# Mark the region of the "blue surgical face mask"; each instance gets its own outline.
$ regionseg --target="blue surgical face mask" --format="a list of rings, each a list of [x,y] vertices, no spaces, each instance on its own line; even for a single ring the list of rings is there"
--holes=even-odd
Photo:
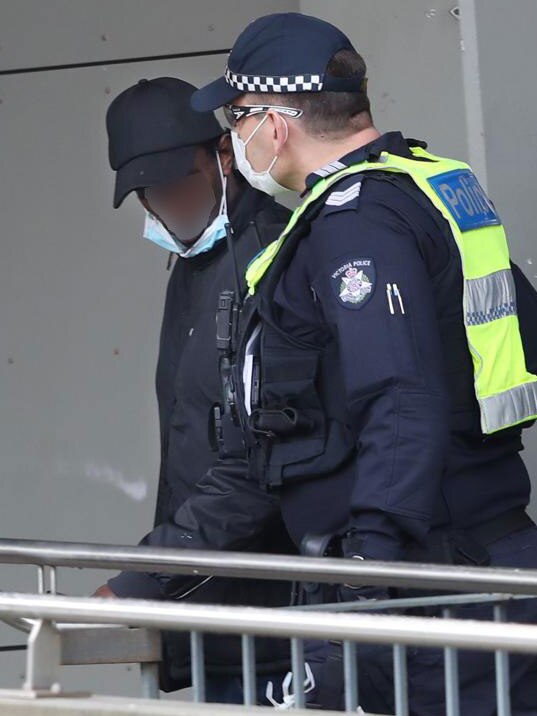
[[[190,246],[183,244],[179,237],[169,232],[159,219],[147,211],[145,221],[143,237],[167,250],[177,254],[183,258],[190,258],[212,249],[217,242],[226,237],[226,226],[229,222],[227,211],[227,199],[226,195],[227,179],[223,172],[218,152],[216,156],[222,188],[222,197],[218,214],[215,218],[203,231],[197,240]]]
[[[179,249],[177,244],[171,235],[164,226],[153,214],[146,210],[145,215],[145,221],[143,233],[143,237],[154,243],[167,251],[175,253],[179,253]]]

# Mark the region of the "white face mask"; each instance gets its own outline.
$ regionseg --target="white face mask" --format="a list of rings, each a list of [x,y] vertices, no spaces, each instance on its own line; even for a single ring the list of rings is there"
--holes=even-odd
[[[266,170],[262,172],[255,171],[246,156],[246,147],[267,119],[269,115],[266,115],[245,141],[241,139],[236,131],[231,132],[232,143],[234,151],[235,159],[238,169],[252,187],[273,196],[290,190],[277,182],[270,173],[277,161],[278,155],[275,156]],[[287,142],[288,127],[287,122],[284,120],[286,128],[286,140]]]
[[[201,253],[211,250],[217,242],[226,237],[226,226],[229,222],[227,211],[227,199],[226,195],[227,179],[224,175],[218,153],[217,154],[217,161],[222,188],[222,197],[218,214],[215,218],[205,229],[193,245],[188,246],[182,243],[176,235],[169,232],[159,219],[146,210],[145,222],[143,236],[166,250],[177,254],[183,258],[191,258]]]

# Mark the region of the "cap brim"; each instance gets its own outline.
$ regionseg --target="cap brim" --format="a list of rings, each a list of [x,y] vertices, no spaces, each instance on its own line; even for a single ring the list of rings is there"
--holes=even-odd
[[[135,190],[174,182],[189,173],[193,166],[195,157],[196,146],[192,145],[156,153],[139,156],[131,160],[117,171],[114,196],[114,208],[118,208],[129,193]]]
[[[191,104],[194,110],[201,112],[212,111],[229,103],[244,93],[229,85],[223,76],[194,92],[191,98]]]

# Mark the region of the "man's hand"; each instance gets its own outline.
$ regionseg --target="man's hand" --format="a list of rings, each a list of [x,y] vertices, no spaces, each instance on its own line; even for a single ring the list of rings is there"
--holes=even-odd
[[[97,589],[91,597],[106,598],[117,598],[117,595],[111,590],[107,584],[104,584]]]

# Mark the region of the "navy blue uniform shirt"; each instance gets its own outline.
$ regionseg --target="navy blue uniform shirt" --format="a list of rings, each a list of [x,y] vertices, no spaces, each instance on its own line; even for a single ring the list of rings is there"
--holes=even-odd
[[[481,432],[473,384],[473,370],[464,331],[462,312],[462,272],[458,250],[445,221],[407,176],[365,175],[347,177],[335,185],[279,281],[274,298],[279,325],[287,334],[316,343],[336,342],[337,350],[332,372],[322,377],[322,392],[342,405],[357,445],[354,461],[338,474],[286,485],[281,489],[284,518],[297,544],[307,532],[328,532],[338,528],[352,527],[363,539],[363,556],[380,559],[400,558],[404,544],[412,540],[425,541],[430,527],[445,525],[467,527],[483,522],[514,508],[527,506],[530,483],[521,457],[520,429],[512,429],[486,438]],[[406,139],[394,131],[342,158],[343,165],[355,164],[384,150],[411,157]],[[309,189],[320,177],[315,173],[306,180]]]

